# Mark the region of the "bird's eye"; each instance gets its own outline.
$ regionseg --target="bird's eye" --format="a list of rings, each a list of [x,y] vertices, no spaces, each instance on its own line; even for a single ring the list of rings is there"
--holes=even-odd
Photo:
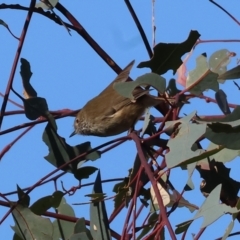
[[[79,121],[77,117],[76,122],[77,124]]]

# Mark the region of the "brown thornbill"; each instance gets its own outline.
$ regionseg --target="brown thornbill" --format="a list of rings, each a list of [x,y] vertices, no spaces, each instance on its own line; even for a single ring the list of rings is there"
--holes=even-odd
[[[149,90],[145,90],[140,87],[134,88],[133,95],[136,100],[135,103],[128,98],[121,96],[113,87],[114,83],[119,82],[125,82],[128,78],[131,69],[135,61],[130,62],[123,70],[110,85],[105,88],[100,94],[89,101],[87,103],[78,113],[75,119],[74,124],[74,132],[70,136],[70,137],[76,134],[97,136],[104,137],[116,135],[131,129],[138,120],[143,114],[147,108],[157,105],[162,99],[153,96],[149,94]]]

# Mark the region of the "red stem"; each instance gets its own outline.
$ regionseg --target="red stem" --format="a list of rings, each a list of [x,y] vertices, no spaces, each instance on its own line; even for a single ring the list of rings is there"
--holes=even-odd
[[[1,160],[3,156],[7,153],[16,142],[29,131],[34,127],[34,125],[27,128],[27,129],[22,132],[19,136],[6,146],[4,148],[0,153],[0,160]]]
[[[139,137],[133,132],[130,135],[131,137],[134,141],[136,145],[139,157],[141,161],[142,166],[144,167],[145,171],[149,178],[153,187],[157,199],[161,214],[160,213],[159,218],[163,217],[162,218],[167,227],[172,240],[176,240],[176,237],[173,230],[166,213],[166,210],[163,204],[163,201],[158,189],[156,180],[154,178],[150,168],[144,156],[144,155]]]
[[[31,0],[31,1],[28,13],[24,24],[20,38],[19,45],[18,45],[14,60],[13,64],[9,78],[8,83],[2,105],[1,109],[0,120],[0,130],[3,120],[4,116],[3,113],[5,112],[10,91],[12,87],[14,77],[21,52],[25,38],[30,22],[33,12],[34,7],[35,9],[36,0]]]

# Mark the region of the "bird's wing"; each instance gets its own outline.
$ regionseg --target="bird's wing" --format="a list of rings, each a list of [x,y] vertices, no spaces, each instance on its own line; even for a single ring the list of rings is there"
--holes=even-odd
[[[136,60],[134,60],[130,62],[122,71],[106,88],[98,95],[100,96],[104,94],[106,94],[106,92],[109,92],[109,88],[112,88],[114,83],[117,82],[125,82],[128,78],[131,70],[135,61]]]
[[[122,108],[131,104],[134,104],[134,102],[132,102],[129,98],[121,97],[123,96],[116,98],[113,105],[113,109],[116,111],[120,110]],[[139,87],[138,86],[135,90],[134,88],[133,95],[135,100],[136,100],[144,95],[148,94],[150,90],[145,90]]]

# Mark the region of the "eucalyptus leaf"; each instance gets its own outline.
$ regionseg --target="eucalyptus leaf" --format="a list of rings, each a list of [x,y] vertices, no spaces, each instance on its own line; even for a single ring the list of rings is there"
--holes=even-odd
[[[154,73],[148,73],[138,77],[135,81],[127,82],[118,82],[114,83],[113,88],[121,95],[132,100],[135,100],[133,95],[132,93],[135,88],[139,86],[152,86],[157,89],[160,93],[164,93],[164,92],[166,88],[166,80],[162,77]]]
[[[196,31],[190,31],[188,38],[183,42],[181,43],[159,43],[153,48],[154,54],[152,58],[148,61],[143,62],[139,63],[138,68],[142,68],[146,67],[150,68],[153,72],[158,74],[161,75],[165,73],[169,70],[172,69],[174,74],[176,73],[177,69],[181,66],[183,62],[182,62],[181,58],[185,53],[190,52],[193,47],[200,36],[200,34]]]
[[[190,71],[187,77],[186,88],[191,87],[189,91],[193,94],[198,95],[199,95],[204,91],[208,89],[213,89],[211,90],[217,91],[219,88],[219,84],[217,80],[218,76],[218,74],[211,71],[208,66],[207,59],[205,56],[201,55],[196,59],[196,67],[194,70]],[[197,84],[195,83],[198,82]],[[196,84],[195,86],[193,85]]]

